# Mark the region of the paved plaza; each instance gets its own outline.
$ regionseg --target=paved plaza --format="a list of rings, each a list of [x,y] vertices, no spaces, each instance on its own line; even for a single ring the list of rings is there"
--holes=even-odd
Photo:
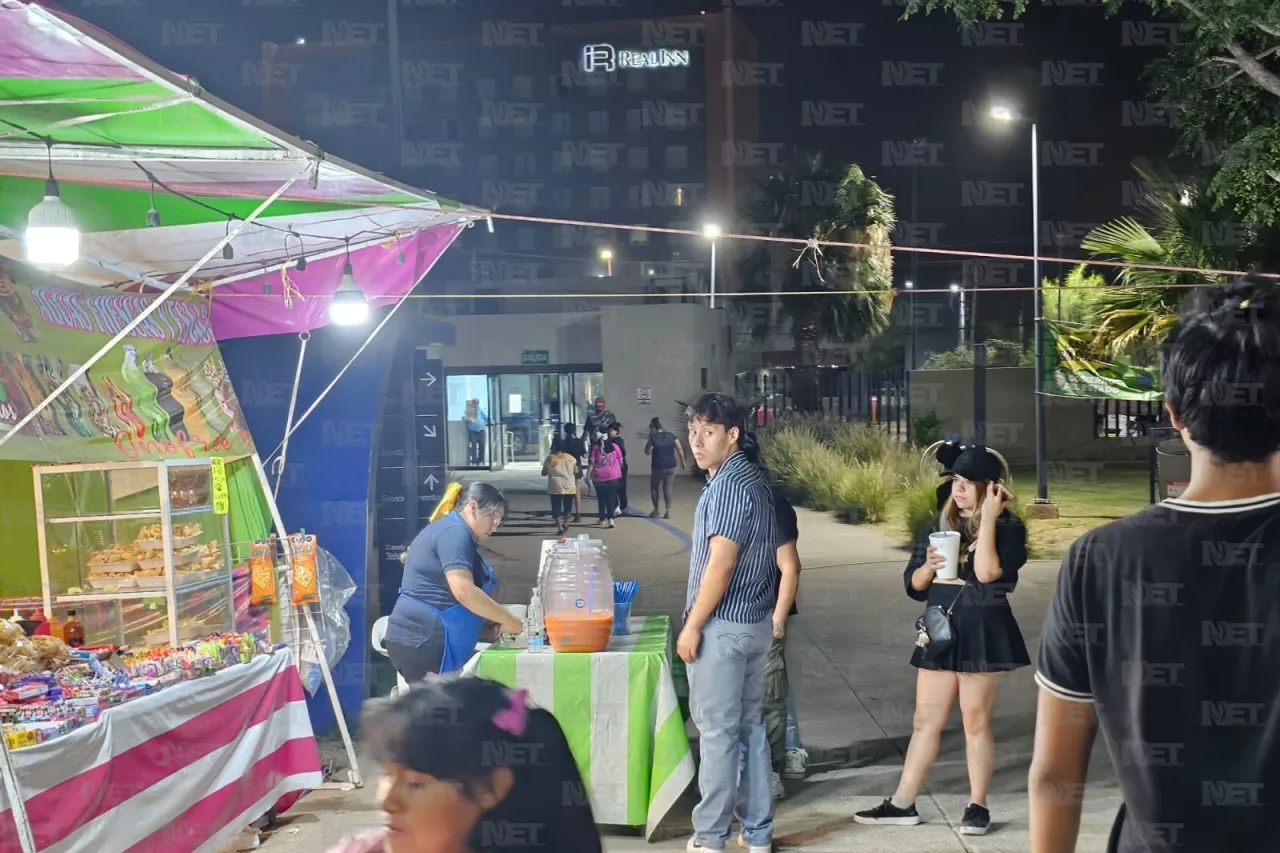
[[[998,766],[989,801],[994,827],[986,837],[961,837],[957,831],[968,793],[959,710],[954,709],[938,760],[917,805],[924,822],[916,827],[871,827],[854,824],[853,813],[893,793],[911,727],[915,670],[908,665],[920,605],[905,597],[902,574],[908,554],[884,537],[799,509],[802,570],[798,617],[791,619],[788,655],[790,681],[797,698],[802,739],[811,756],[811,774],[802,782],[790,782],[777,810],[776,848],[811,853],[888,850],[1013,852],[1028,850],[1026,779],[1033,734],[1036,693],[1029,668],[1006,676],[994,713]],[[617,578],[641,581],[636,613],[664,613],[677,620],[683,604],[693,506],[699,490],[691,479],[680,477],[671,521],[648,518],[647,482],[631,482],[633,516],[621,519],[614,530],[580,527],[608,543]],[[534,472],[505,472],[485,478],[507,490],[512,505],[508,520],[485,548],[503,584],[498,596],[507,602],[527,601],[536,571],[539,542],[552,532],[543,479]],[[313,792],[293,812],[287,825],[266,842],[266,851],[321,853],[348,832],[378,825],[373,768],[367,768],[364,790]],[[1108,758],[1099,740],[1086,796],[1079,852],[1102,851],[1120,800]],[[1057,570],[1057,561],[1029,563],[1011,600],[1030,647],[1035,648]],[[636,834],[606,829],[606,848],[610,853],[682,851],[691,828],[688,816],[697,794],[691,789],[663,825],[659,840],[649,844]],[[595,501],[584,499],[584,513]]]

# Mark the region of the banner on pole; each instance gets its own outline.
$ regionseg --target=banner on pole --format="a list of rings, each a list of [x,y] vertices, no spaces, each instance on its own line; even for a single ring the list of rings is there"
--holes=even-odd
[[[209,303],[202,299],[174,296],[13,438],[0,447],[0,458],[65,462],[131,461],[247,455],[255,450],[211,328]],[[156,297],[148,294],[125,293],[78,286],[46,276],[27,267],[7,261],[0,264],[0,434],[6,433]]]
[[[1160,401],[1163,397],[1158,369],[1143,367],[1122,356],[1109,360],[1100,359],[1088,346],[1090,328],[1064,323],[1058,323],[1045,319],[1044,324],[1044,373],[1041,386],[1047,394],[1058,396],[1139,401]]]

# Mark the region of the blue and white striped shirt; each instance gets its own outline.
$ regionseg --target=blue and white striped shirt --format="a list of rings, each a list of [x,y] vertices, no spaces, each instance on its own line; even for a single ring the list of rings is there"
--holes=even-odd
[[[685,613],[686,617],[695,602],[710,555],[710,537],[721,536],[738,543],[739,551],[725,594],[711,617],[741,624],[753,624],[769,619],[776,603],[778,579],[776,564],[776,550],[779,546],[773,498],[769,487],[758,467],[750,463],[742,452],[735,452],[720,467],[705,486],[696,509]]]

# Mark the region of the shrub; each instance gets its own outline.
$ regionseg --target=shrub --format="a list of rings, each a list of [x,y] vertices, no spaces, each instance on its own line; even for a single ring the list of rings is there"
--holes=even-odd
[[[942,439],[943,428],[943,422],[938,416],[935,410],[930,409],[913,418],[912,428],[913,442],[920,447],[927,447]]]
[[[910,541],[915,542],[931,524],[935,523],[938,514],[936,490],[940,480],[932,480],[922,476],[918,476],[907,482],[904,490],[903,503],[903,521],[905,531]]]
[[[882,460],[892,453],[900,449],[897,440],[889,436],[885,431],[869,426],[840,421],[832,430],[832,443],[837,451],[855,463],[864,463]]]
[[[881,461],[855,463],[843,470],[837,480],[833,496],[834,510],[840,519],[853,523],[880,523],[887,518],[889,506],[899,487],[899,479],[891,473]]]

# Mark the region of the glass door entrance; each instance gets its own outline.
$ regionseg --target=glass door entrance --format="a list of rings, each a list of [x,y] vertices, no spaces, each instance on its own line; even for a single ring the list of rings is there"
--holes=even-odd
[[[447,466],[451,469],[474,469],[499,470],[513,464],[526,463],[522,467],[539,466],[548,453],[552,439],[562,434],[562,423],[572,423],[580,427],[602,387],[602,373],[548,372],[452,375],[447,377],[449,434]]]
[[[502,430],[505,455],[510,462],[532,462],[540,464],[549,450],[551,440],[559,424],[561,405],[559,373],[534,373],[530,374],[501,374],[496,377],[498,398],[495,408]]]

